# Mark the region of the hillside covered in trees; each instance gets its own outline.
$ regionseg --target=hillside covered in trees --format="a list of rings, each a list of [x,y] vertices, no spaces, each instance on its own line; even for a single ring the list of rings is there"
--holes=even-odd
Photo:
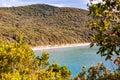
[[[63,44],[74,43],[89,42],[91,41],[91,37],[93,33],[90,29],[87,24],[91,19],[88,15],[88,11],[76,8],[71,8],[65,7],[61,8],[43,4],[37,4],[33,5],[17,7],[6,7],[0,8],[0,39],[6,39],[10,41],[13,41],[18,40],[20,39],[16,37],[19,36],[20,32],[24,33],[23,34],[24,40],[29,44],[33,46],[42,45],[46,45]]]

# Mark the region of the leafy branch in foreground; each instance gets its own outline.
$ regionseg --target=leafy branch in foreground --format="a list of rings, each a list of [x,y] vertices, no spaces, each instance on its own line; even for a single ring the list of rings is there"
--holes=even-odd
[[[104,67],[103,63],[98,63],[98,65],[96,66],[91,66],[88,70],[88,75],[87,72],[86,67],[83,67],[83,71],[78,74],[74,79],[77,80],[119,80],[120,78],[120,47],[120,0],[102,0],[102,2],[94,3],[92,2],[95,0],[89,0],[91,1],[89,6],[89,10],[90,14],[93,18],[94,20],[90,22],[90,26],[91,26],[93,31],[94,29],[97,33],[94,35],[93,40],[92,44],[91,42],[91,47],[95,45],[100,46],[99,51],[97,53],[101,55],[106,57],[106,60],[112,60],[113,55],[118,57],[114,60],[114,65],[115,63],[118,67],[118,69],[111,72],[105,67]]]
[[[93,38],[93,43],[91,44],[95,44],[94,43],[98,46],[100,46],[98,53],[99,55],[99,52],[101,56],[106,56],[106,60],[109,60],[107,59],[111,60],[113,55],[114,57],[115,55],[119,56],[120,54],[120,0],[101,0],[103,1],[95,4],[94,4],[91,2],[89,6],[90,15],[94,18],[94,21],[91,22],[90,25],[94,31],[95,29],[97,33],[95,34]]]

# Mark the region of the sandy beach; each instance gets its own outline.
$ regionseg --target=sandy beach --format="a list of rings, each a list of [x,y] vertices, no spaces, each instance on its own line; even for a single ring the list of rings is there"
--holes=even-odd
[[[33,51],[34,50],[44,50],[49,49],[62,48],[71,47],[84,46],[90,45],[90,43],[80,43],[76,44],[71,44],[59,45],[54,45],[50,46],[52,45],[44,46],[31,47]]]

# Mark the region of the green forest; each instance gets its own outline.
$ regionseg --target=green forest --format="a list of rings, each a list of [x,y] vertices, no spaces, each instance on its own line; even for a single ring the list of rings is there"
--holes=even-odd
[[[0,20],[0,80],[119,80],[120,79],[120,0],[102,0],[102,2],[94,4],[92,3],[92,0],[88,6],[89,7],[89,12],[88,11],[82,10],[82,13],[80,9],[75,9],[75,8],[57,8],[58,7],[48,6],[48,5],[39,5],[26,6],[26,7],[12,7],[12,8],[2,8],[0,9],[0,17],[1,17],[1,20]],[[103,56],[106,58],[106,60],[112,60],[113,62],[117,66],[117,69],[116,70],[110,71],[109,69],[104,66],[104,63],[100,62],[96,66],[92,66],[88,70],[86,70],[86,66],[84,66],[82,67],[82,72],[81,72],[73,78],[71,78],[72,72],[68,70],[68,68],[66,66],[59,66],[59,64],[56,63],[50,64],[48,60],[49,59],[49,54],[45,52],[42,54],[42,56],[35,56],[33,50],[30,48],[30,45],[33,45],[36,46],[36,44],[42,44],[47,45],[47,44],[77,43],[79,41],[82,42],[82,41],[91,41],[91,48],[92,46],[99,46],[99,49],[97,53],[98,55]],[[84,14],[85,15],[86,12],[86,15],[89,13],[89,16],[91,16],[92,17],[92,21],[90,17],[84,16],[82,14]],[[89,26],[89,28],[87,27],[84,22],[89,22],[89,24],[87,24]],[[66,14],[66,16],[67,18],[63,18],[63,16],[61,16]],[[51,15],[56,15],[56,17],[53,18]],[[51,11],[56,13],[51,13],[50,15],[49,11]],[[84,18],[87,17],[86,19],[81,20],[83,16]],[[32,11],[33,13],[31,13],[31,10],[35,10],[35,11]],[[75,12],[75,14],[73,15],[72,12]],[[74,16],[74,18],[68,16]],[[75,18],[75,14],[76,14],[77,17]],[[77,16],[77,15],[82,15],[82,16]],[[65,21],[70,19],[70,21]],[[81,22],[81,24],[82,26],[80,26],[80,22]],[[77,23],[79,23],[79,25],[76,25]],[[115,59],[113,60],[113,57],[115,57]],[[48,17],[52,17],[52,18],[48,18]],[[68,12],[69,12],[69,15],[68,15]],[[41,18],[39,16],[42,16]],[[50,20],[50,21],[47,21],[47,20]],[[60,21],[63,20],[63,22]],[[84,32],[84,35],[82,34]],[[87,38],[90,38],[87,40]],[[76,20],[75,22],[74,19]],[[38,23],[39,20],[40,22]],[[39,11],[41,12],[39,13]],[[81,13],[79,13],[80,11]],[[59,14],[59,16],[57,16]],[[50,26],[48,27],[48,25]],[[55,32],[56,30],[57,32]],[[93,35],[93,33],[95,34]],[[54,42],[53,40],[55,40]],[[58,40],[57,42],[56,40]],[[38,8],[35,7],[38,7]],[[57,12],[56,12],[57,9]],[[62,19],[65,19],[65,20]],[[73,19],[73,22],[72,19]],[[89,19],[90,19],[90,22]],[[80,22],[79,22],[80,19]]]
[[[94,31],[91,31],[87,24],[92,18],[88,15],[88,11],[76,8],[66,8],[68,7],[61,8],[43,4],[34,4],[36,5],[32,5],[26,6],[16,7],[0,8],[0,38],[2,39],[6,39],[10,41],[14,41],[18,40],[15,38],[18,37],[18,36],[21,31],[24,35],[24,40],[29,44],[32,46],[45,45],[53,45],[58,44],[56,45],[63,44],[68,44],[85,42],[89,42],[92,40],[91,37],[93,35]]]

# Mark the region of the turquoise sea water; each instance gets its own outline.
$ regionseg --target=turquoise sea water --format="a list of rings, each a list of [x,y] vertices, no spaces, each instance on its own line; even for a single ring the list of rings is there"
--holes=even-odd
[[[48,52],[50,56],[49,60],[51,65],[53,63],[55,62],[62,66],[65,65],[69,68],[68,69],[72,71],[72,77],[76,77],[74,76],[77,75],[81,70],[82,72],[82,66],[84,66],[84,65],[88,68],[92,65],[97,65],[97,63],[102,61],[104,64],[106,66],[112,70],[116,67],[113,63],[113,61],[105,61],[105,58],[100,56],[101,55],[97,55],[96,52],[98,51],[98,47],[95,47],[91,48],[88,46],[80,46],[78,47],[61,48],[54,49],[42,50],[36,50],[34,51],[37,56],[41,56],[41,53],[44,52]]]

